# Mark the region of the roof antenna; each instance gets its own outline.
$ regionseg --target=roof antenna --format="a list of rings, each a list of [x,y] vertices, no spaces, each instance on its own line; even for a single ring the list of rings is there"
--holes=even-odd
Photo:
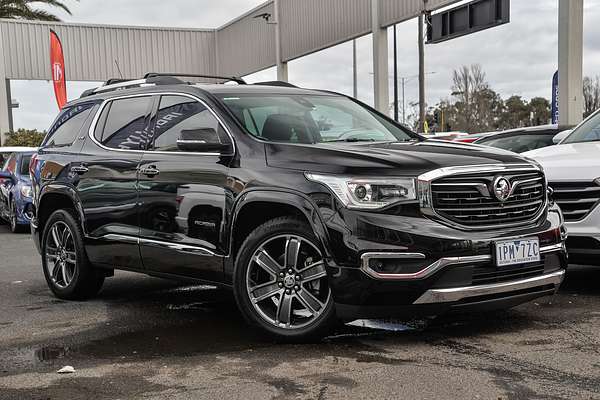
[[[115,59],[114,61],[118,72],[120,76],[121,79],[124,79],[117,60]]]

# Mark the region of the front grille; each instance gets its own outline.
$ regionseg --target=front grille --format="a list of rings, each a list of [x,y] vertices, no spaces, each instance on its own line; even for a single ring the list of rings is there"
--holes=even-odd
[[[472,285],[480,285],[505,282],[519,280],[544,275],[544,263],[534,263],[536,264],[505,266],[507,267],[483,266],[475,267],[473,271]]]
[[[554,182],[548,184],[554,191],[554,198],[556,202],[560,207],[562,211],[566,221],[576,221],[581,220],[587,216],[596,206],[600,201],[600,186],[593,182]]]
[[[520,225],[532,221],[541,211],[545,205],[546,193],[543,173],[536,171],[528,171],[524,172],[507,172],[500,174],[487,173],[483,172],[444,177],[433,181],[431,187],[433,209],[442,218],[459,225],[472,228],[488,228]],[[509,180],[515,189],[510,197],[503,202],[494,197],[492,185],[497,176],[502,176]]]

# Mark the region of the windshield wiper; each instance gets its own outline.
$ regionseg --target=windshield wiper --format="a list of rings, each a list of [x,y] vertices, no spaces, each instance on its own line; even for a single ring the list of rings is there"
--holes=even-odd
[[[337,139],[324,141],[324,143],[339,142],[372,142],[376,141],[374,139],[366,138],[358,138],[354,137],[356,138],[351,138]]]

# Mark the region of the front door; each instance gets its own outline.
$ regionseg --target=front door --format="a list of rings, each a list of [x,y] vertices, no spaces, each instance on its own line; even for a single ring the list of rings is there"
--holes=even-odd
[[[230,156],[224,156],[216,152],[200,152],[182,145],[182,138],[188,138],[196,133],[218,135],[221,141],[231,141],[214,113],[204,103],[193,97],[182,95],[163,95],[160,99],[158,108],[149,134],[153,139],[143,156],[139,169],[139,196],[140,250],[144,268],[158,273],[193,277],[213,281],[221,281],[223,276],[223,256],[227,253],[222,245],[225,205],[232,197],[226,188]]]

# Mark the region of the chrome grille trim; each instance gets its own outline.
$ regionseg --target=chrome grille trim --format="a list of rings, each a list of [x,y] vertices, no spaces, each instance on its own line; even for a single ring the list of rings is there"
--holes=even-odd
[[[428,172],[418,177],[418,193],[421,209],[424,214],[439,220],[447,225],[464,230],[485,230],[503,228],[509,228],[531,224],[538,220],[547,211],[547,185],[541,166],[524,164],[494,164],[444,168]],[[481,183],[482,178],[489,181],[499,175],[510,176],[513,184],[511,195],[506,202],[501,203],[493,197],[487,184]],[[456,191],[461,187],[465,189]]]
[[[587,181],[583,182],[554,182],[547,184],[553,189],[554,193],[553,197],[555,201],[560,207],[566,222],[574,222],[582,220],[600,204],[600,184],[594,181]]]

